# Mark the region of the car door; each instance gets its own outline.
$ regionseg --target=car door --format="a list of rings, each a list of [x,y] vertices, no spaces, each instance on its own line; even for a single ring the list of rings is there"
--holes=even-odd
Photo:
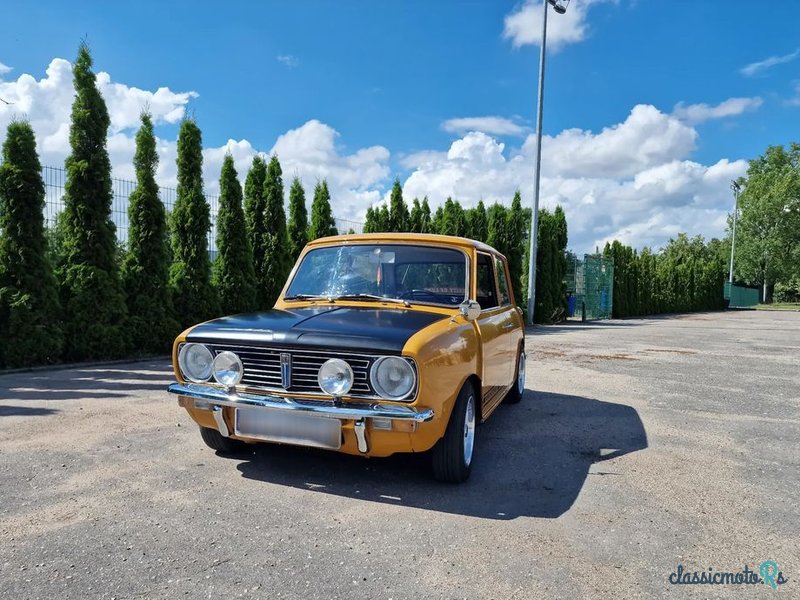
[[[476,264],[476,299],[481,306],[481,313],[476,322],[482,345],[482,402],[484,419],[500,401],[509,381],[508,362],[507,332],[504,328],[507,321],[507,307],[502,306],[498,292],[494,257],[489,253],[478,252]]]
[[[498,282],[498,296],[502,317],[501,328],[504,341],[503,347],[505,354],[505,364],[507,368],[506,376],[507,386],[513,385],[515,381],[517,354],[520,342],[523,336],[523,323],[519,312],[513,301],[506,261],[495,255],[495,270]]]

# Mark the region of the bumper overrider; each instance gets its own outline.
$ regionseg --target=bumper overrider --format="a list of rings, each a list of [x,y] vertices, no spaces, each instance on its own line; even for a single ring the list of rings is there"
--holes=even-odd
[[[222,414],[222,407],[247,408],[263,409],[265,411],[289,411],[326,418],[353,421],[353,427],[357,439],[359,452],[366,453],[369,449],[366,436],[366,419],[387,419],[418,423],[430,421],[434,415],[433,409],[417,409],[406,406],[312,400],[265,395],[242,393],[208,385],[176,382],[169,385],[168,392],[181,396],[194,399],[195,408],[210,410],[221,436],[228,437],[230,432]]]

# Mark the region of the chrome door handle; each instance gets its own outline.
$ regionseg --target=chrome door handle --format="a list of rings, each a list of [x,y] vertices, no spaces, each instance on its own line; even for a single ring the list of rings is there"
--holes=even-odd
[[[505,323],[507,324],[503,324],[502,327],[504,329],[510,329],[514,327],[514,324],[512,323]]]

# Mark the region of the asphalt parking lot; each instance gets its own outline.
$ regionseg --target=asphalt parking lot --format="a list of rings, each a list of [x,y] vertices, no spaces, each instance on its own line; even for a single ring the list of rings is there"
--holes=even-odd
[[[800,313],[730,312],[537,328],[528,338],[528,389],[520,405],[502,407],[479,431],[473,477],[461,487],[432,482],[423,456],[368,460],[289,447],[261,447],[246,457],[219,457],[202,444],[196,427],[165,391],[171,372],[166,361],[0,375],[0,598],[524,598],[739,597],[744,594],[800,596]],[[789,581],[774,592],[766,586],[673,586],[667,580],[679,563],[691,570],[737,571],[774,559]]]

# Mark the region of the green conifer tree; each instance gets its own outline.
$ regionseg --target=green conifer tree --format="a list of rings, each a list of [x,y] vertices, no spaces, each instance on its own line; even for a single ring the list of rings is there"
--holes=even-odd
[[[443,206],[440,205],[436,210],[431,220],[431,233],[440,234],[444,233],[443,229],[444,225],[444,211]]]
[[[507,209],[498,203],[494,203],[487,211],[487,244],[505,255],[507,252]]]
[[[243,205],[243,194],[232,156],[228,153],[224,159],[220,179],[219,208],[217,218],[217,242],[218,254],[213,267],[213,282],[219,294],[221,312],[226,315],[251,311],[256,308],[256,281],[252,251],[247,233]]]
[[[412,207],[410,212],[408,230],[414,233],[422,233],[422,228],[423,224],[422,221],[423,217],[422,208],[418,198],[414,197],[412,204]]]
[[[425,196],[423,200],[421,207],[422,211],[421,224],[422,222],[420,233],[436,233],[432,221],[431,211],[429,203],[427,196]]]
[[[394,232],[404,232],[408,230],[408,225],[409,215],[407,206],[403,198],[402,189],[399,179],[395,179],[390,197],[390,201],[389,216],[387,226],[387,231]]]
[[[202,139],[200,129],[192,119],[185,119],[181,124],[177,144],[177,198],[171,217],[173,260],[170,271],[170,281],[177,318],[183,328],[219,315],[220,310],[216,291],[211,283],[211,266],[208,249],[208,234],[211,225],[210,210],[203,191],[202,168]]]
[[[289,195],[289,216],[287,230],[288,228],[289,246],[290,250],[289,257],[291,264],[295,262],[308,241],[308,215],[306,205],[304,189],[299,178],[295,177],[292,182]]]
[[[376,217],[376,213],[372,206],[368,206],[365,217],[365,221],[363,229],[363,233],[373,233],[377,232]]]
[[[388,207],[384,202],[378,210],[377,215],[376,224],[378,232],[388,232],[389,230],[390,213],[389,212]]]
[[[268,165],[265,181],[265,200],[264,221],[267,226],[265,235],[262,241],[264,252],[263,264],[256,264],[256,277],[261,298],[261,306],[265,308],[272,308],[286,280],[290,266],[286,219],[284,208],[284,193],[282,177],[282,170],[277,156],[273,155]]]
[[[324,180],[316,185],[312,202],[311,219],[309,227],[309,240],[313,240],[322,237],[337,235],[337,230],[330,203],[330,194],[328,188],[327,182]]]
[[[71,153],[66,162],[65,206],[62,221],[64,245],[59,267],[56,274],[61,288],[61,301],[65,317],[65,357],[70,360],[103,359],[121,357],[127,350],[127,312],[117,262],[116,228],[111,219],[112,187],[110,163],[106,147],[107,132],[110,121],[105,103],[97,87],[88,46],[81,44],[73,69],[75,96],[72,107],[70,134]]]
[[[485,206],[481,199],[478,204],[471,213],[470,230],[471,237],[477,241],[486,242],[488,235],[488,221]]]
[[[268,226],[264,218],[266,207],[266,193],[265,182],[267,174],[267,163],[257,154],[253,159],[252,164],[245,181],[244,194],[245,219],[248,239],[251,247],[255,272],[258,272],[259,266],[265,263],[265,248],[264,241],[268,231]],[[271,308],[263,303],[263,293],[258,289],[260,285],[257,281],[256,298],[257,310]]]
[[[169,253],[167,245],[167,226],[164,206],[159,197],[159,190],[155,177],[158,160],[151,116],[146,112],[141,115],[142,125],[137,133],[134,160],[137,182],[136,188],[130,195],[128,209],[129,220],[128,247],[122,266],[122,281],[126,296],[129,319],[129,334],[133,352],[140,354],[153,354],[167,352],[179,330],[169,293]]]
[[[28,122],[12,121],[8,127],[6,139],[3,145],[0,167],[0,341],[0,366],[17,367],[56,362],[60,359],[64,341],[60,320],[60,308],[56,283],[47,255],[47,244],[44,229],[43,213],[45,192],[33,129]]]
[[[505,252],[508,262],[512,286],[516,301],[521,303],[522,291],[522,275],[525,252],[524,242],[525,238],[525,219],[521,203],[521,196],[518,190],[513,197],[511,208],[506,212]]]
[[[444,205],[442,227],[441,233],[453,236],[465,236],[467,233],[467,220],[465,212],[458,201],[448,197]]]

